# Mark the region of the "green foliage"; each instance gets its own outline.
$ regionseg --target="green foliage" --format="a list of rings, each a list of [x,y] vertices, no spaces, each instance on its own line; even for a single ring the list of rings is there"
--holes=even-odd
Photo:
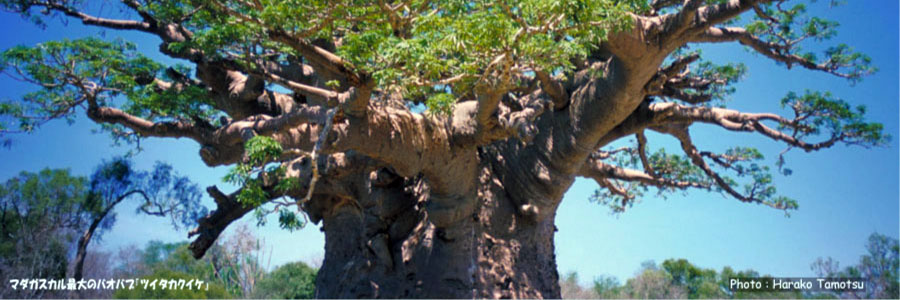
[[[315,283],[317,270],[310,267],[304,263],[300,262],[294,262],[280,266],[270,273],[257,284],[253,297],[264,299],[313,299],[315,296]]]
[[[122,272],[122,276],[131,277],[160,278],[170,278],[171,274],[179,274],[181,278],[198,279],[210,283],[210,292],[216,286],[217,297],[232,298],[308,299],[314,297],[314,286],[317,270],[312,268],[301,262],[288,263],[277,268],[271,272],[266,272],[261,264],[264,260],[261,256],[263,247],[247,226],[239,226],[233,233],[214,244],[201,259],[194,259],[186,242],[175,243],[151,242],[143,249],[128,256],[137,258],[137,262],[131,264]],[[150,297],[145,291],[117,293],[116,297]],[[217,291],[223,290],[224,296]]]
[[[426,101],[427,110],[430,114],[437,115],[443,115],[450,116],[452,113],[452,105],[457,101],[451,94],[447,93],[439,93],[430,96]]]
[[[694,72],[698,77],[711,82],[704,91],[693,91],[687,88],[686,92],[690,93],[692,92],[705,94],[709,95],[712,99],[725,100],[727,96],[734,93],[735,89],[732,85],[742,79],[745,75],[747,71],[747,67],[742,63],[730,63],[722,65],[717,65],[706,61],[698,63],[697,68]]]
[[[249,159],[249,164],[256,166],[258,166],[278,158],[281,154],[283,150],[280,144],[270,137],[262,136],[255,136],[246,142],[245,147],[246,154]]]
[[[120,40],[106,41],[95,38],[43,42],[33,47],[19,46],[8,49],[0,55],[0,70],[15,78],[38,85],[43,89],[25,94],[20,101],[5,101],[0,104],[0,122],[4,131],[14,130],[29,133],[46,122],[55,119],[65,119],[71,122],[78,107],[94,102],[98,105],[115,107],[120,96],[129,100],[120,106],[124,111],[151,121],[166,120],[194,120],[212,117],[218,112],[209,105],[209,96],[203,88],[187,85],[173,89],[160,89],[153,81],[159,79],[174,82],[170,74],[189,72],[187,67],[177,66],[166,72],[163,66],[138,53],[134,44]],[[105,129],[118,139],[133,141],[136,137],[131,136],[119,125],[105,125]]]
[[[643,263],[642,268],[635,277],[628,280],[621,290],[622,295],[627,298],[655,299],[676,298],[685,298],[685,288],[676,284],[673,280],[672,275],[662,269],[659,269],[653,261]]]
[[[158,241],[151,241],[140,253],[140,262],[144,272],[155,273],[162,271],[171,271],[193,276],[197,279],[206,280],[214,280],[216,276],[216,271],[207,259],[200,260],[194,259],[190,251],[186,242],[172,243],[165,243]],[[213,250],[216,251],[221,251],[220,247]]]
[[[281,155],[282,151],[281,145],[272,138],[263,136],[254,136],[244,144],[246,160],[238,164],[230,170],[223,179],[226,182],[234,184],[242,187],[236,198],[242,204],[249,207],[258,207],[269,200],[268,193],[264,191],[259,179],[252,176],[261,174],[266,171],[264,168],[266,164]],[[261,210],[257,210],[256,214],[259,224],[263,224],[265,216]],[[283,169],[279,168],[272,171],[272,173],[283,172]]]
[[[283,169],[279,168],[264,170],[265,165],[281,156],[283,150],[280,144],[272,138],[264,136],[254,136],[245,143],[245,154],[246,160],[232,168],[224,178],[224,181],[238,185],[243,187],[237,198],[239,202],[251,207],[257,207],[269,200],[266,193],[262,188],[259,179],[253,178],[254,174],[264,172],[271,173],[271,175],[283,175]]]
[[[613,276],[602,276],[594,279],[592,289],[599,298],[605,299],[609,299],[618,297],[622,292],[622,288],[621,284],[617,278]]]
[[[210,292],[214,292],[216,296],[208,295],[212,298],[230,298],[241,294],[241,289],[235,285],[235,275],[232,263],[235,256],[220,244],[214,245],[202,259],[194,259],[186,242],[172,243],[165,243],[157,241],[152,241],[142,250],[133,254],[140,258],[137,265],[123,271],[123,275],[155,279],[171,279],[171,275],[177,279],[181,278],[188,279],[202,280],[210,284]],[[149,297],[153,291],[132,290],[134,291],[120,290],[114,297],[121,298],[140,298],[145,296]],[[184,291],[193,295],[199,291]],[[201,295],[205,291],[200,291]]]
[[[281,228],[286,229],[290,231],[301,229],[306,225],[306,221],[302,218],[297,216],[297,214],[292,211],[285,209],[280,209],[279,212],[279,223]]]
[[[801,119],[799,127],[790,129],[788,133],[797,138],[804,138],[810,136],[823,135],[827,138],[836,139],[850,145],[877,146],[887,143],[891,137],[883,133],[883,124],[872,122],[866,122],[863,116],[866,111],[866,107],[862,105],[852,107],[846,102],[837,98],[828,92],[811,91],[807,90],[802,96],[792,92],[781,100],[782,107],[788,107],[793,110],[797,119]],[[778,129],[785,129],[784,125]]]
[[[756,14],[751,22],[745,26],[748,32],[761,38],[766,42],[780,46],[779,53],[787,55],[794,55],[810,60],[811,63],[823,66],[829,72],[839,73],[853,82],[858,82],[863,76],[874,73],[877,69],[871,65],[871,59],[866,55],[854,51],[849,46],[842,44],[828,48],[824,52],[824,59],[820,59],[814,52],[804,51],[800,45],[804,40],[821,41],[828,40],[835,36],[837,32],[838,22],[814,16],[806,16],[807,8],[806,4],[799,3],[789,7],[779,2],[771,2],[760,5],[761,14]],[[832,6],[839,4],[832,2]]]
[[[765,158],[757,149],[748,147],[734,147],[721,154],[704,152],[700,154],[708,158],[713,162],[709,165],[718,172],[725,171],[733,174],[734,178],[723,176],[725,183],[733,189],[742,188],[741,192],[747,197],[758,203],[762,203],[785,211],[797,209],[798,205],[796,200],[777,194],[777,190],[773,183],[770,167],[759,164]],[[664,147],[647,155],[649,165],[658,177],[665,180],[692,183],[709,190],[725,194],[726,192],[717,182],[692,162],[688,155],[668,154]],[[627,197],[607,189],[596,189],[589,200],[609,207],[613,213],[621,213],[638,201],[652,188],[656,191],[655,196],[665,198],[669,193],[679,191],[686,192],[685,188],[679,188],[665,185],[659,186],[643,184],[639,182],[620,182],[615,184],[629,195]],[[609,160],[612,164],[633,169],[644,169],[635,147],[615,152]]]
[[[68,170],[57,170],[45,169],[36,173],[24,172],[0,184],[0,281],[8,283],[10,279],[35,278],[65,278],[69,268],[69,250],[80,232],[90,221],[92,212],[86,202],[87,178],[71,175]],[[0,292],[7,298],[35,298],[34,291],[14,290],[0,287]],[[60,297],[60,294],[47,294],[52,297]]]
[[[660,177],[671,180],[695,182],[710,186],[714,183],[704,174],[702,170],[691,163],[690,159],[682,155],[668,154],[665,149],[661,148],[647,156],[651,166]],[[612,192],[608,189],[599,189],[595,191],[590,200],[601,204],[610,208],[613,213],[620,213],[631,207],[635,203],[648,191],[653,188],[657,191],[656,196],[664,197],[670,192],[676,191],[676,188],[663,186],[662,187],[652,186],[631,182],[625,182],[620,185],[629,195],[628,199],[620,194]],[[635,148],[615,153],[611,159],[612,163],[621,166],[635,168],[643,168]]]
[[[345,0],[337,1],[311,1],[291,0],[255,2],[169,1],[151,4],[149,14],[175,19],[191,14],[183,23],[195,36],[188,42],[170,44],[169,50],[177,52],[189,48],[198,49],[212,58],[230,57],[251,68],[255,66],[252,56],[261,53],[274,53],[273,58],[284,63],[301,56],[292,49],[269,39],[267,34],[273,30],[310,40],[332,40],[337,32],[342,42],[336,53],[347,61],[350,67],[370,74],[381,89],[429,98],[431,94],[443,92],[426,87],[448,78],[461,78],[450,92],[455,99],[465,95],[482,74],[489,73],[498,66],[490,64],[497,56],[506,55],[510,64],[559,72],[571,70],[571,58],[583,58],[610,33],[624,28],[631,23],[628,13],[648,10],[646,1],[527,0],[523,1],[412,1],[398,9],[388,9],[378,3]],[[207,8],[194,11],[201,4]]]
[[[658,266],[652,261],[643,263],[635,276],[622,284],[614,277],[602,276],[594,280],[593,291],[595,295],[573,294],[579,288],[570,286],[577,283],[577,273],[572,272],[563,277],[561,284],[565,290],[563,296],[582,296],[576,298],[647,298],[734,299],[788,299],[871,298],[896,299],[898,294],[898,276],[900,265],[900,245],[897,238],[874,233],[869,236],[866,245],[867,253],[860,258],[859,264],[840,269],[837,263],[830,259],[819,259],[811,265],[821,278],[867,278],[866,292],[854,292],[850,291],[837,293],[801,291],[756,291],[742,290],[732,291],[729,287],[731,279],[757,279],[770,280],[773,276],[761,274],[753,269],[737,271],[727,265],[720,271],[698,267],[685,259],[668,259]]]
[[[211,100],[206,89],[200,86],[182,84],[175,88],[161,89],[157,85],[139,83],[139,86],[134,87],[127,95],[129,102],[124,106],[124,110],[133,115],[147,117],[153,119],[164,120],[168,119],[185,120],[193,118],[210,118],[218,113],[215,109],[211,109]],[[159,79],[168,82],[177,82],[183,79],[171,75],[191,74],[190,68],[180,65],[168,68],[169,71],[161,71],[154,75]]]
[[[45,169],[37,173],[24,172],[6,181],[0,188],[0,228],[0,256],[6,261],[12,262],[17,254],[39,253],[46,248],[53,248],[49,244],[58,243],[64,245],[74,240],[74,232],[81,229],[89,223],[93,211],[88,208],[86,197],[86,178],[71,175],[68,170],[57,170]],[[45,240],[48,244],[32,242]],[[63,265],[62,274],[66,273]]]
[[[272,180],[277,178],[278,181],[273,191],[285,193],[299,184],[299,179],[285,177],[285,167],[278,165],[268,165],[273,161],[277,160],[282,154],[283,150],[280,144],[272,138],[264,136],[254,136],[245,143],[245,161],[238,164],[229,171],[224,178],[225,181],[242,187],[236,198],[243,205],[256,208],[254,214],[259,225],[263,225],[270,210],[265,209],[261,206],[270,201],[270,193],[263,189],[261,178],[266,177]],[[279,223],[282,228],[290,230],[300,229],[304,227],[306,223],[305,218],[298,217],[297,213],[283,209],[279,209]]]
[[[702,269],[695,266],[684,259],[668,259],[662,263],[662,267],[672,278],[672,282],[677,285],[685,287],[688,298],[694,299],[701,298],[722,298],[726,296],[717,283],[717,272],[712,269]]]
[[[803,293],[796,291],[733,291],[729,289],[730,279],[734,278],[747,279],[759,279],[772,278],[767,275],[761,275],[753,270],[735,271],[730,267],[726,266],[719,272],[712,269],[706,269],[696,266],[684,259],[667,259],[660,266],[652,261],[644,262],[633,278],[629,278],[623,285],[615,277],[602,276],[594,280],[593,290],[594,294],[576,298],[629,299],[775,299],[826,298],[829,295],[813,293]],[[563,283],[578,277],[574,272],[566,276]]]

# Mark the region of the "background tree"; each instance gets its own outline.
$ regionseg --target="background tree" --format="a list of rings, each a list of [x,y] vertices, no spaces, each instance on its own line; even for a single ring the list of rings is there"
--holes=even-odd
[[[578,276],[577,272],[569,272],[561,278],[560,286],[561,294],[562,299],[591,299],[598,298],[598,294],[592,289],[581,286],[578,281]]]
[[[835,298],[832,294],[795,291],[730,291],[729,282],[731,278],[750,279],[759,279],[772,278],[768,275],[762,275],[751,269],[736,272],[731,267],[725,266],[721,272],[696,266],[684,259],[666,259],[660,267],[651,261],[644,262],[633,278],[628,279],[625,284],[620,284],[616,277],[604,276],[594,279],[593,293],[567,294],[566,291],[583,291],[583,287],[578,286],[577,280],[570,280],[578,276],[574,272],[567,274],[565,282],[561,283],[563,290],[563,295],[569,295],[571,299],[597,298],[602,299],[670,299],[674,298],[683,299],[772,299]]]
[[[278,267],[267,275],[257,283],[252,298],[273,299],[315,299],[315,282],[317,270],[302,262],[292,262]]]
[[[149,215],[171,218],[173,226],[178,227],[180,223],[185,226],[192,226],[200,216],[206,215],[207,209],[199,204],[202,195],[196,185],[187,178],[174,173],[170,165],[157,162],[153,170],[149,172],[133,169],[131,161],[121,156],[101,164],[91,176],[89,189],[84,201],[83,213],[88,215],[89,223],[78,240],[72,278],[81,279],[83,275],[83,266],[87,253],[87,248],[95,233],[100,228],[107,229],[114,224],[116,215],[113,209],[124,200],[136,197],[142,201],[137,211]]]
[[[229,295],[221,285],[217,283],[209,283],[208,290],[205,285],[202,289],[145,289],[141,288],[131,289],[122,289],[116,290],[113,296],[120,299],[224,299],[229,298]],[[142,277],[142,279],[153,280],[164,279],[169,280],[176,279],[174,280],[182,279],[188,281],[197,279],[183,273],[175,271],[162,269],[156,271],[151,275]]]
[[[120,275],[126,277],[152,277],[156,274],[179,274],[212,283],[223,289],[228,297],[243,298],[260,297],[255,295],[272,295],[266,290],[260,290],[256,287],[260,281],[269,280],[268,288],[274,287],[262,262],[264,258],[261,243],[246,225],[242,225],[226,238],[212,246],[202,259],[194,259],[186,242],[172,243],[165,243],[157,241],[150,242],[144,249],[122,249],[127,254],[120,257],[137,257],[137,260],[121,260]],[[302,283],[303,279],[290,278],[290,274],[281,274],[281,279]],[[279,291],[300,291],[304,287],[286,287]],[[150,296],[148,294],[116,294],[122,297]],[[312,278],[316,275],[313,269]]]
[[[865,246],[868,254],[861,256],[857,265],[852,265],[840,270],[839,263],[830,258],[820,258],[811,264],[811,268],[818,276],[830,278],[863,278],[867,280],[865,293],[852,291],[834,294],[838,296],[851,296],[857,298],[880,298],[884,299],[900,297],[900,250],[898,239],[877,233],[871,233]]]
[[[82,207],[86,190],[85,186],[87,181],[84,177],[73,176],[66,170],[54,170],[46,169],[36,173],[22,172],[16,177],[9,179],[0,186],[0,267],[0,281],[8,283],[10,279],[35,278],[65,278],[69,267],[68,254],[77,232],[86,225],[89,219]],[[10,289],[8,284],[3,284],[0,288],[0,295],[4,298],[60,297],[64,295],[40,290],[23,291]]]
[[[64,278],[69,277],[81,280],[88,257],[90,241],[101,237],[103,233],[114,225],[116,219],[115,206],[127,199],[139,196],[142,202],[137,212],[153,215],[170,217],[177,226],[176,221],[188,226],[196,223],[196,219],[206,214],[206,209],[199,204],[201,193],[188,178],[179,176],[167,164],[157,163],[153,171],[148,172],[133,169],[130,161],[124,158],[116,158],[101,164],[89,179],[84,177],[71,175],[68,170],[56,170],[46,169],[37,173],[23,172],[18,176],[6,181],[0,189],[0,260],[4,267],[0,273],[0,279],[23,278]],[[34,295],[18,294],[22,297],[43,296],[41,291],[32,291]],[[11,292],[8,286],[3,285],[3,293]],[[94,259],[94,265],[103,265],[102,261]],[[69,253],[74,253],[74,260],[69,260]]]
[[[730,131],[754,133],[808,152],[841,144],[871,146],[885,143],[881,125],[864,120],[865,107],[854,107],[826,92],[789,93],[781,101],[788,114],[742,112],[725,108],[724,98],[747,69],[739,64],[716,65],[705,61],[688,47],[713,43],[739,43],[781,65],[823,71],[855,82],[874,71],[869,58],[840,43],[815,54],[803,49],[834,37],[836,22],[805,15],[806,6],[779,0],[681,1],[394,1],[390,2],[242,1],[122,1],[122,15],[96,16],[78,1],[15,1],[2,1],[4,7],[39,23],[58,16],[105,28],[142,32],[160,37],[162,54],[190,62],[191,66],[164,66],[138,54],[130,42],[90,39],[49,42],[5,51],[2,62],[8,74],[42,88],[0,108],[15,123],[5,131],[30,131],[51,119],[70,118],[81,110],[120,140],[136,142],[145,137],[188,138],[201,144],[200,157],[209,166],[234,165],[226,180],[242,187],[230,194],[209,187],[218,209],[200,220],[191,249],[196,257],[202,256],[228,224],[255,209],[258,217],[274,211],[285,229],[321,222],[326,236],[325,260],[317,278],[318,295],[327,298],[380,297],[560,297],[553,245],[554,216],[563,194],[578,176],[594,179],[601,186],[594,199],[622,212],[651,187],[662,194],[691,188],[718,191],[735,199],[787,211],[798,208],[797,201],[778,194],[759,151],[742,145],[720,153],[698,149],[689,131],[695,124],[707,124]],[[650,148],[647,131],[676,139],[680,155]],[[611,142],[634,136],[631,147],[610,148]],[[647,284],[659,282],[657,275],[648,274]],[[782,158],[776,170],[789,173]]]
[[[726,295],[719,284],[718,275],[716,271],[712,269],[704,269],[696,267],[685,259],[667,259],[662,264],[662,268],[671,276],[673,283],[686,288],[687,293],[687,297],[692,299],[703,298],[724,298]]]
[[[685,286],[677,284],[672,275],[667,272],[663,269],[658,268],[654,262],[649,261],[644,263],[634,278],[629,279],[622,290],[622,292],[625,298],[639,299],[662,299],[687,298],[688,292]]]
[[[622,286],[617,278],[613,276],[603,276],[594,279],[593,286],[592,288],[597,296],[604,299],[620,298]]]

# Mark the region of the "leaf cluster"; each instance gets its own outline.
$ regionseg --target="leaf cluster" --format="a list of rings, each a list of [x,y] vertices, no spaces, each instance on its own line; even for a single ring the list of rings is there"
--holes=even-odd
[[[19,46],[5,50],[0,56],[0,70],[14,78],[37,85],[42,89],[23,95],[21,100],[0,102],[0,132],[12,130],[30,132],[48,120],[63,118],[73,122],[76,109],[97,106],[120,107],[128,113],[151,121],[168,120],[190,121],[209,118],[218,113],[209,105],[211,101],[206,90],[201,86],[181,84],[171,74],[184,74],[190,72],[189,67],[177,66],[167,69],[160,64],[138,53],[135,44],[121,40],[105,41],[95,38],[44,42],[33,47]],[[118,125],[106,125],[105,129],[118,138],[126,138],[128,131]],[[164,89],[155,83],[158,79],[178,87]]]

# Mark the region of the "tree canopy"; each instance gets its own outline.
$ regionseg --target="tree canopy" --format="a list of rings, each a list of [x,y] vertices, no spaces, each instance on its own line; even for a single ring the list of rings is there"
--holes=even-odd
[[[732,131],[753,131],[807,151],[843,144],[880,145],[887,139],[880,124],[865,122],[863,105],[856,108],[826,92],[809,91],[787,94],[780,103],[794,115],[749,114],[721,108],[747,68],[740,64],[715,65],[702,59],[689,45],[706,43],[736,42],[789,68],[795,66],[827,72],[854,82],[875,71],[868,57],[843,44],[828,47],[820,54],[801,46],[811,42],[832,39],[839,24],[807,13],[806,4],[789,5],[786,1],[399,1],[394,3],[357,1],[124,1],[123,16],[136,15],[137,19],[108,19],[88,14],[80,1],[4,1],[3,5],[40,25],[58,16],[112,29],[143,31],[163,38],[161,53],[191,61],[195,66],[166,66],[135,52],[135,46],[123,40],[106,41],[94,38],[46,42],[36,46],[21,46],[3,52],[2,64],[6,73],[44,88],[21,99],[1,104],[0,113],[18,123],[6,123],[2,132],[27,132],[52,119],[70,119],[81,108],[117,138],[135,141],[141,137],[189,137],[210,148],[226,148],[240,154],[249,135],[277,136],[285,128],[305,123],[324,124],[331,106],[354,116],[366,110],[366,105],[400,105],[404,109],[425,108],[429,113],[458,119],[467,103],[479,107],[478,119],[496,114],[499,120],[477,120],[478,128],[499,122],[500,132],[477,132],[478,139],[517,138],[528,141],[536,129],[530,124],[543,110],[545,100],[557,109],[567,105],[585,70],[590,76],[604,76],[592,62],[603,57],[599,50],[638,54],[645,50],[605,48],[625,43],[639,24],[645,33],[656,35],[664,63],[643,85],[645,98],[664,99],[632,113],[653,114],[667,121],[641,127],[671,135],[681,140],[685,155],[649,151],[643,130],[637,131],[637,146],[593,153],[581,174],[598,179],[601,187],[595,197],[620,211],[651,186],[662,192],[692,187],[717,190],[746,202],[757,202],[785,210],[798,207],[794,200],[776,194],[769,167],[757,163],[764,156],[751,147],[738,146],[721,154],[697,150],[687,134],[672,124],[711,123]],[[249,142],[250,163],[260,165],[314,149],[276,137],[279,149],[255,156]],[[206,149],[201,154],[209,165],[232,164],[240,157],[222,158],[226,149]],[[256,205],[269,199],[252,180],[233,180],[241,184],[252,183],[242,199]],[[257,173],[265,170],[237,167],[237,174]],[[733,18],[747,9],[753,12],[745,21]],[[271,101],[266,105],[255,100],[264,95]]]

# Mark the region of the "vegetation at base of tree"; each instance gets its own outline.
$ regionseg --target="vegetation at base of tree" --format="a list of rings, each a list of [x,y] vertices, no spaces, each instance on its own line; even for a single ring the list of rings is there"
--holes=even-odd
[[[315,289],[316,269],[310,267],[302,262],[293,262],[278,267],[257,283],[256,291],[253,295],[254,298],[273,299],[313,299]]]
[[[114,298],[121,299],[226,299],[231,297],[219,283],[208,283],[197,289],[164,289],[160,288],[150,289],[139,288],[133,289],[119,289],[113,295]],[[187,281],[197,279],[188,274],[172,270],[159,269],[152,274],[141,278],[152,281],[157,279],[174,280],[182,279]]]
[[[150,242],[144,249],[130,249],[121,256],[134,258],[130,261],[122,261],[119,266],[121,276],[133,277],[164,278],[159,276],[170,274],[180,274],[196,280],[202,280],[210,284],[210,291],[215,286],[223,291],[226,298],[308,299],[313,298],[315,277],[317,270],[301,262],[293,262],[280,266],[269,272],[261,264],[261,249],[257,246],[259,242],[252,234],[239,230],[225,240],[217,244],[201,259],[194,259],[190,254],[187,243],[183,242],[176,243]],[[141,292],[133,292],[125,294],[116,294],[116,298],[127,298],[149,296],[154,295]]]
[[[595,278],[591,287],[579,286],[577,272],[567,273],[561,280],[563,298],[572,299],[600,298],[605,299],[670,299],[677,298],[700,299],[827,299],[846,298],[897,299],[900,295],[898,291],[898,269],[900,265],[898,239],[877,233],[869,235],[866,245],[867,253],[861,256],[858,264],[841,269],[838,264],[830,258],[825,259],[821,258],[812,263],[811,268],[821,278],[865,278],[867,287],[864,292],[811,292],[789,291],[730,291],[728,282],[733,278],[750,279],[774,277],[770,275],[763,275],[752,269],[737,271],[727,266],[720,271],[699,267],[684,259],[668,259],[658,265],[652,261],[645,262],[632,278],[621,284],[617,278],[609,276],[602,276]]]

